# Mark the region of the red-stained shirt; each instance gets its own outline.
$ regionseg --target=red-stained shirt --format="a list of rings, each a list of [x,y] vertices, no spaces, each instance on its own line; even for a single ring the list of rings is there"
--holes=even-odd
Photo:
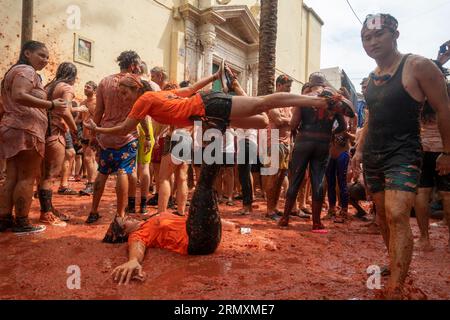
[[[44,142],[48,123],[46,110],[38,108],[33,108],[22,105],[12,98],[12,91],[15,81],[20,78],[26,79],[28,81],[32,84],[32,88],[28,94],[40,99],[46,100],[47,96],[42,84],[41,79],[33,67],[26,65],[17,65],[9,71],[4,80],[4,88],[1,92],[2,96],[4,113],[1,121],[1,125],[10,128],[22,130],[38,138],[39,141]]]
[[[102,102],[104,106],[104,114],[100,124],[101,127],[105,128],[109,128],[117,126],[124,122],[132,108],[132,105],[125,104],[119,94],[119,84],[122,78],[128,74],[126,73],[121,73],[113,75],[104,78],[99,84],[96,97],[97,101],[97,105]],[[101,134],[97,134],[97,139],[100,145],[103,149],[111,148],[112,149],[119,149],[138,138],[137,130],[124,136],[116,136]]]
[[[134,242],[141,242],[148,248],[160,248],[186,255],[188,254],[188,248],[189,240],[186,229],[186,224],[187,218],[175,216],[167,213],[164,213],[159,216],[150,219],[146,222],[136,231],[131,234],[128,241],[130,244]]]
[[[51,136],[57,136],[64,135],[68,130],[68,126],[62,116],[57,112],[51,110],[50,122]],[[75,94],[74,87],[66,83],[61,82],[57,84],[54,90],[52,95],[51,100],[62,98],[69,96],[73,99],[75,98]]]

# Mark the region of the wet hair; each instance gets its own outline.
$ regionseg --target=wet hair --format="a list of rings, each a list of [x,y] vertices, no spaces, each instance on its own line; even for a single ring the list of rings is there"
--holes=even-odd
[[[180,88],[185,88],[190,86],[191,84],[189,80],[184,80],[186,81],[182,81],[179,85]]]
[[[117,61],[119,65],[121,70],[126,70],[130,68],[133,64],[138,64],[140,61],[140,56],[134,51],[123,51],[116,60]]]
[[[146,63],[147,62],[142,61],[141,64],[141,75],[147,75],[148,73],[148,67]]]
[[[162,74],[163,76],[163,80],[166,81],[168,80],[168,76],[166,70],[165,72],[164,68],[160,67],[155,67],[153,68],[152,68],[150,72],[153,73],[158,74]]]
[[[69,62],[65,62],[60,64],[57,70],[55,78],[49,83],[44,87],[49,90],[48,91],[48,98],[51,99],[53,98],[53,94],[56,87],[59,83],[65,83],[70,84],[70,83],[75,81],[77,76],[77,69],[75,65],[73,63]]]
[[[178,84],[174,83],[168,83],[161,89],[164,91],[174,90],[179,88]]]
[[[143,87],[139,89],[142,93],[142,94],[146,92],[153,91],[151,84],[148,81],[144,80],[141,79],[141,84],[142,82]]]
[[[304,94],[308,89],[312,88],[311,87],[310,83],[306,83],[302,86],[301,93]]]
[[[28,41],[22,46],[18,61],[6,72],[1,83],[1,88],[3,88],[4,84],[4,80],[11,69],[18,65],[24,64],[26,65],[30,65],[30,63],[27,58],[25,54],[26,51],[34,52],[39,49],[46,48],[46,46],[44,43],[32,40],[31,40],[29,41]]]
[[[347,88],[343,87],[342,86],[339,90],[339,93],[347,99],[350,100],[351,98],[350,94]]]
[[[84,85],[88,85],[92,87],[94,91],[96,91],[98,86],[94,81],[89,81]]]

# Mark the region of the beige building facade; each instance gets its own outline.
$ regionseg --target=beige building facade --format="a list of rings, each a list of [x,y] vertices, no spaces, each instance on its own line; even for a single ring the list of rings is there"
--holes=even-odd
[[[57,0],[34,0],[33,39],[47,43],[51,56],[51,62],[43,73],[45,80],[53,76],[59,63],[66,61],[75,62],[79,70],[79,79],[76,91],[81,94],[84,82],[91,80],[99,82],[104,77],[119,70],[115,60],[123,50],[135,50],[149,66],[163,66],[168,72],[171,81],[196,80],[213,72],[223,59],[231,65],[250,94],[257,95],[260,0]],[[280,0],[278,13],[277,74],[286,73],[294,79],[294,91],[298,92],[310,73],[320,69],[321,29],[323,23],[319,16],[301,0]],[[0,67],[0,78],[18,58],[20,45],[22,0],[0,0],[0,48],[1,52]]]

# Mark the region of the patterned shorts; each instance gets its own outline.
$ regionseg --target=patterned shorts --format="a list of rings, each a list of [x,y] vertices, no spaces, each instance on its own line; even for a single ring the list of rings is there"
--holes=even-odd
[[[290,152],[290,146],[286,144],[282,143],[280,143],[276,146],[278,146],[279,155],[278,162],[278,169],[281,170],[286,170],[289,168]],[[272,153],[271,146],[269,146],[268,149],[268,156],[267,154],[268,159],[265,159],[264,163],[264,167],[269,168],[272,166],[272,159],[271,155]]]
[[[393,166],[386,170],[368,168],[364,168],[364,172],[369,191],[374,194],[388,190],[402,191],[416,193],[418,188],[421,171],[420,167],[416,165],[409,165],[404,164]]]
[[[100,162],[98,171],[102,174],[107,175],[116,173],[121,174],[131,174],[135,171],[136,165],[137,150],[139,141],[135,140],[126,145],[120,149],[111,149],[101,150],[100,155]]]

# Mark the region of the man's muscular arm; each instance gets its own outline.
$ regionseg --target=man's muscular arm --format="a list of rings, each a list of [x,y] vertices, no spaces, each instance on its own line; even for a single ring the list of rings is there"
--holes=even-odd
[[[436,112],[438,124],[441,135],[445,153],[450,153],[450,108],[445,79],[442,73],[434,63],[427,59],[423,58],[418,61],[415,65],[415,78],[417,79],[418,83],[429,103]],[[450,173],[450,154],[438,158],[437,163],[437,169],[439,173],[444,175]]]
[[[143,280],[145,276],[141,265],[144,259],[145,255],[146,247],[144,243],[139,241],[135,242],[131,242],[129,246],[129,261],[115,269],[112,274],[114,281],[118,281],[118,285],[128,284],[133,277]]]
[[[278,109],[273,109],[268,111],[269,120],[273,122],[279,128],[290,126],[290,124],[292,117],[288,117],[283,115]]]

